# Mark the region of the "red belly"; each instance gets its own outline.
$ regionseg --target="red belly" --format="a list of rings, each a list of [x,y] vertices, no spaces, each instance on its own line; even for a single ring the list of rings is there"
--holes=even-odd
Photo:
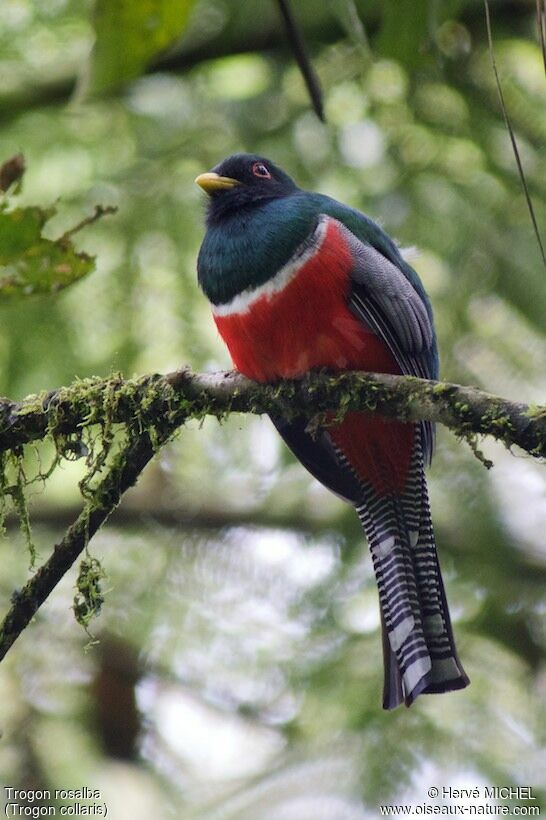
[[[280,292],[259,297],[246,312],[214,317],[219,331],[229,350],[235,367],[249,378],[262,382],[298,377],[314,368],[326,367],[333,370],[363,370],[373,372],[400,373],[400,369],[386,344],[355,317],[347,307],[351,262],[350,252],[336,223],[329,220],[325,238],[318,254],[311,258]],[[358,412],[349,412],[340,424],[329,428],[330,434],[359,476],[372,482],[378,492],[385,493],[402,489],[409,465],[414,427],[410,425],[386,420],[379,416]]]

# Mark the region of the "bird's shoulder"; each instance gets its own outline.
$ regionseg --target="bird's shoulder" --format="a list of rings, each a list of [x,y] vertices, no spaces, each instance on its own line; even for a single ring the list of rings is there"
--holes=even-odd
[[[328,196],[321,194],[311,194],[316,211],[340,221],[359,241],[371,246],[381,253],[390,261],[401,268],[406,264],[397,245],[391,237],[381,228],[379,224],[362,212],[350,206],[344,204]]]
[[[393,239],[372,219],[360,211],[325,195],[314,194],[315,207],[322,213],[341,222],[350,233],[362,244],[374,249],[399,270],[411,285],[430,313],[430,304],[425,290],[419,276],[412,266],[405,260],[399,247]]]

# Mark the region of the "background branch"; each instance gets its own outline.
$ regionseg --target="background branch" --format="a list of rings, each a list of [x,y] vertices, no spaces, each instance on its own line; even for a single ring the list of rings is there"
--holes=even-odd
[[[252,52],[267,52],[284,55],[288,53],[287,38],[280,15],[274,13],[270,0],[266,3],[254,5],[254,13],[238,14],[236,6],[226,8],[230,18],[225,27],[207,37],[191,36],[183,39],[179,47],[157,57],[145,70],[145,74],[184,72],[209,60]],[[43,76],[38,72],[28,81],[0,90],[0,112],[3,124],[29,110],[68,103],[74,98],[78,81],[77,67],[68,62],[64,72],[58,70],[54,76]],[[327,44],[337,42],[345,32],[335,12],[328,8],[328,4],[304,5],[300,2],[298,8],[300,27],[309,43]],[[495,24],[514,34],[527,30],[526,9],[512,0],[500,0],[495,5]],[[461,6],[457,19],[468,28],[474,42],[483,38],[483,18],[481,5],[465,1]],[[369,36],[373,39],[381,29],[381,17],[375,5],[358,1],[355,6]]]
[[[318,117],[323,121],[325,120],[323,102],[323,97],[319,79],[309,58],[304,38],[297,24],[288,0],[277,0],[278,6],[285,26],[287,38],[290,44],[308,90],[313,107]]]

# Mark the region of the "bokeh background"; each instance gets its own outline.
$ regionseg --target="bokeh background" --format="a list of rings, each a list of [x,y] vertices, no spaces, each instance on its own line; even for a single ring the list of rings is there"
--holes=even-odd
[[[410,709],[385,714],[380,707],[382,668],[376,589],[366,545],[353,512],[321,488],[292,459],[265,418],[237,416],[189,424],[159,456],[89,548],[107,573],[104,611],[89,627],[99,642],[91,641],[70,612],[77,569],[69,573],[3,662],[0,671],[0,784],[21,788],[100,788],[112,820],[179,817],[236,820],[352,820],[380,817],[380,803],[426,803],[428,786],[530,785],[544,802],[545,674],[546,483],[543,465],[487,440],[480,445],[495,466],[488,472],[465,444],[441,428],[430,479],[433,516],[461,656],[473,683],[469,689],[443,697],[422,698]],[[183,4],[189,15],[172,47],[135,72],[140,75],[120,89],[109,15],[86,0],[2,0],[0,8],[0,160],[22,150],[28,166],[19,203],[58,206],[47,235],[57,236],[101,204],[120,209],[77,237],[79,247],[97,256],[97,271],[60,294],[0,302],[0,393],[13,398],[70,383],[77,376],[162,372],[185,364],[206,371],[230,366],[194,277],[196,256],[203,232],[203,197],[193,178],[238,149],[262,153],[285,167],[303,187],[322,191],[369,213],[403,245],[416,247],[412,259],[434,303],[444,378],[529,402],[544,402],[546,278],[499,105],[487,42],[484,9],[480,0],[297,1],[294,8],[324,90],[326,124],[313,113],[273,0],[205,0]],[[540,228],[546,227],[546,78],[532,1],[491,1],[494,51]],[[33,536],[43,560],[79,510],[80,462],[64,462],[45,484],[31,487]],[[11,518],[0,546],[0,599],[3,610],[28,575],[28,554]],[[151,2],[117,3],[136,33],[154,24]]]

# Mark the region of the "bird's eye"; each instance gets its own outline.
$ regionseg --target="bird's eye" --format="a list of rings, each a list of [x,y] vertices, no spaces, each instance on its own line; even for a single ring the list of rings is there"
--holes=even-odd
[[[254,176],[265,179],[271,179],[271,174],[268,169],[263,163],[259,162],[255,162],[252,167],[252,172]]]

